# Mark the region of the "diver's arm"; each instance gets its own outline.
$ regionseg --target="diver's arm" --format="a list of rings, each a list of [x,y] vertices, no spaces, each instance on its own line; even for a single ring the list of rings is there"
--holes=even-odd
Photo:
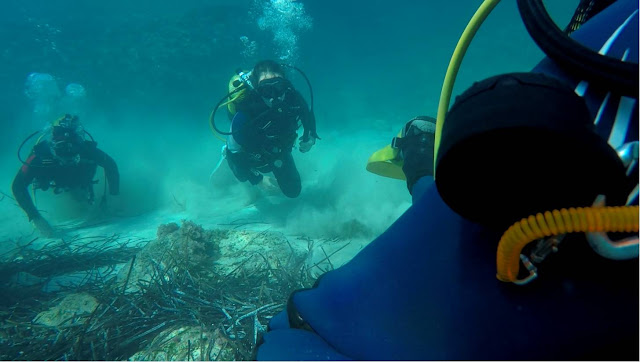
[[[117,165],[113,159],[107,154],[103,151],[97,148],[95,148],[93,157],[98,166],[100,166],[104,168],[106,176],[109,185],[110,195],[119,195],[119,173]]]
[[[304,120],[303,123],[304,131],[303,136],[303,140],[309,140],[309,138],[320,139],[316,131],[316,123],[315,116],[313,112],[307,112],[307,117],[304,117],[303,120],[306,119],[307,121],[306,126]]]
[[[29,165],[24,165],[18,172],[13,181],[12,186],[12,192],[18,204],[24,211],[27,214],[29,221],[33,220],[41,216],[40,215],[31,198],[28,191],[28,187],[34,179],[33,171]]]
[[[316,139],[320,139],[317,134],[316,129],[316,122],[314,113],[310,110],[308,105],[303,96],[298,92],[296,92],[297,101],[300,106],[301,112],[300,116],[301,120],[304,130],[301,140],[306,143],[311,138]]]

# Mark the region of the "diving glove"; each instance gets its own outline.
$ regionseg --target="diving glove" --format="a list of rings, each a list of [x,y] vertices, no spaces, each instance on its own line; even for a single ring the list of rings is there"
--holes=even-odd
[[[300,152],[304,153],[308,152],[315,143],[315,138],[311,136],[306,140],[305,141],[302,137],[300,140],[299,147]]]
[[[408,121],[402,131],[401,137],[394,139],[393,146],[400,150],[400,156],[403,160],[403,164],[402,169],[406,177],[409,192],[412,193],[412,189],[417,180],[424,176],[431,176],[434,174],[433,165],[436,119],[426,116],[419,116]]]

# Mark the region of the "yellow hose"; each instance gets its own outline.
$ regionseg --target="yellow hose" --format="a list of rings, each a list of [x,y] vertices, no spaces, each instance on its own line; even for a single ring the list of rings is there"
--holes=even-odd
[[[434,149],[434,165],[436,164],[437,154],[439,147],[442,130],[446,114],[449,108],[450,101],[456,77],[466,51],[477,31],[490,13],[501,0],[485,0],[478,9],[468,24],[458,42],[451,59],[446,73],[442,88],[438,107]],[[434,178],[435,176],[435,168],[434,170]]]
[[[521,220],[510,227],[503,235],[499,243],[497,253],[497,279],[506,282],[516,282],[519,271],[521,250],[529,243],[540,238],[567,233],[588,232],[639,232],[639,207],[635,206],[598,207],[574,208],[549,211],[530,216]]]

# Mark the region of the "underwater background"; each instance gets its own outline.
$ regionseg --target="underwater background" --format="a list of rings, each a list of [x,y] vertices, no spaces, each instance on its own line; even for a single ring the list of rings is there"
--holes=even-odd
[[[79,202],[68,196],[38,191],[37,206],[54,227],[85,235],[118,233],[143,238],[154,238],[159,224],[189,220],[206,228],[222,228],[239,220],[309,240],[341,239],[354,241],[334,263],[343,263],[388,227],[412,202],[404,182],[377,176],[364,170],[369,155],[388,144],[409,118],[419,115],[435,116],[448,61],[464,28],[482,1],[478,0],[361,0],[208,0],[156,1],[4,0],[0,17],[0,181],[0,255],[23,245],[37,236],[25,215],[11,198],[11,181],[22,165],[15,154],[25,138],[65,113],[76,113],[103,150],[115,159],[121,175],[120,196],[109,196],[107,214],[96,211],[97,206]],[[264,58],[298,66],[306,73],[313,87],[318,140],[309,153],[292,152],[302,178],[302,194],[296,199],[256,193],[248,183],[241,184],[233,177],[225,161],[212,173],[220,160],[223,143],[213,136],[207,121],[214,105],[226,95],[228,81],[238,67],[247,70]],[[454,97],[479,80],[501,73],[531,70],[544,56],[525,31],[515,1],[502,1],[477,33],[463,62],[454,89]],[[547,8],[561,29],[568,23],[579,0],[546,1]],[[308,101],[308,87],[301,77],[291,70],[288,75]],[[229,124],[225,110],[218,112],[216,122],[226,129]],[[98,170],[97,199],[102,195],[103,176]],[[33,145],[34,138],[20,150],[24,159]],[[33,85],[36,78],[48,85]]]
[[[174,204],[174,198],[188,200],[185,205],[195,213],[242,206],[220,200],[240,191],[225,162],[219,170],[219,180],[209,180],[209,175],[220,158],[221,142],[212,135],[208,123],[209,112],[226,91],[229,78],[237,68],[249,69],[260,59],[275,59],[296,65],[306,73],[313,85],[318,134],[322,138],[308,154],[293,153],[304,183],[301,196],[287,205],[273,221],[318,236],[344,221],[358,219],[372,236],[384,230],[408,205],[410,199],[404,182],[387,180],[364,171],[368,155],[387,144],[407,120],[419,114],[436,116],[438,99],[449,58],[464,27],[482,1],[477,0],[445,1],[376,0],[362,1],[323,0],[311,1],[187,0],[178,2],[142,0],[134,1],[87,2],[75,0],[37,1],[5,0],[0,15],[0,123],[0,166],[3,170],[0,191],[10,195],[11,180],[21,165],[16,156],[17,147],[32,132],[41,129],[60,115],[75,111],[100,148],[115,158],[121,173],[121,195],[110,201],[122,216],[137,215]],[[514,1],[504,1],[495,9],[474,40],[463,63],[454,90],[454,97],[477,80],[499,73],[530,70],[543,56],[525,31]],[[46,101],[49,111],[37,112],[37,100],[28,98],[27,77],[33,72],[52,75],[60,92]],[[7,199],[0,203],[0,234],[3,240],[31,230],[24,213]],[[39,205],[53,222],[79,216],[73,202],[63,209],[58,198],[50,203],[45,192],[39,194]],[[577,0],[548,1],[549,12],[562,28],[569,20]],[[65,108],[62,100],[67,84],[80,84],[86,93],[80,104]],[[307,86],[294,71],[289,72],[295,84],[308,99]],[[218,112],[217,122],[227,128],[226,112]],[[28,154],[31,143],[22,148],[23,158]]]

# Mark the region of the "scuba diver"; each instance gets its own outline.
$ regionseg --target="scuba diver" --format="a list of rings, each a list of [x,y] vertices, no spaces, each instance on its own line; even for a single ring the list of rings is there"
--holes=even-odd
[[[223,100],[230,99],[227,103],[228,114],[231,121],[231,132],[220,131],[216,126],[214,120],[216,110],[222,105],[222,101],[215,107],[210,119],[211,127],[219,134],[228,136],[223,152],[230,168],[237,179],[242,182],[248,181],[253,185],[261,184],[266,187],[270,187],[271,181],[263,175],[272,171],[283,194],[291,198],[297,197],[301,191],[301,179],[291,153],[296,141],[298,129],[302,123],[303,135],[299,138],[299,152],[308,152],[319,138],[316,132],[316,123],[313,111],[313,97],[310,109],[302,96],[286,77],[283,66],[271,60],[265,60],[257,63],[249,74],[239,70],[232,78],[229,85],[230,92]]]
[[[98,182],[93,180],[98,165],[103,167],[111,195],[119,195],[119,173],[115,161],[103,151],[97,148],[97,144],[86,130],[82,126],[77,116],[67,114],[54,122],[50,128],[50,133],[45,135],[51,139],[39,139],[27,159],[23,161],[20,155],[20,150],[28,140],[39,132],[34,132],[22,143],[18,151],[18,156],[23,165],[18,172],[13,181],[12,190],[17,203],[24,211],[29,219],[44,237],[51,237],[54,233],[53,229],[36,208],[28,192],[28,186],[32,183],[34,191],[38,189],[45,191],[52,187],[55,194],[70,191],[80,192],[90,204],[94,204],[94,192],[93,185]],[[106,182],[102,203],[106,201]],[[89,136],[90,140],[85,139],[85,134]]]
[[[386,160],[378,155],[370,160],[376,170],[397,168],[384,176],[407,179],[414,203],[392,226],[358,253],[350,262],[321,276],[312,288],[295,291],[289,298],[286,309],[272,318],[256,350],[257,360],[639,360],[638,189],[638,1],[582,0],[569,26],[563,32],[548,15],[541,0],[518,0],[519,10],[529,33],[547,56],[530,72],[498,75],[476,83],[459,96],[450,110],[449,105],[455,74],[473,34],[499,1],[486,0],[468,25],[454,53],[443,86],[433,139],[428,130],[420,130],[424,137],[400,142]],[[434,144],[432,159],[424,150],[432,139]],[[427,157],[411,158],[416,149]],[[407,175],[397,176],[400,165]]]
[[[414,200],[418,197],[413,192],[413,187],[419,178],[426,176],[433,176],[433,163],[424,160],[432,160],[434,156],[435,137],[437,122],[435,118],[427,116],[417,116],[406,123],[397,136],[393,138],[391,144],[375,152],[368,160],[366,170],[387,177],[406,181],[408,189]]]

